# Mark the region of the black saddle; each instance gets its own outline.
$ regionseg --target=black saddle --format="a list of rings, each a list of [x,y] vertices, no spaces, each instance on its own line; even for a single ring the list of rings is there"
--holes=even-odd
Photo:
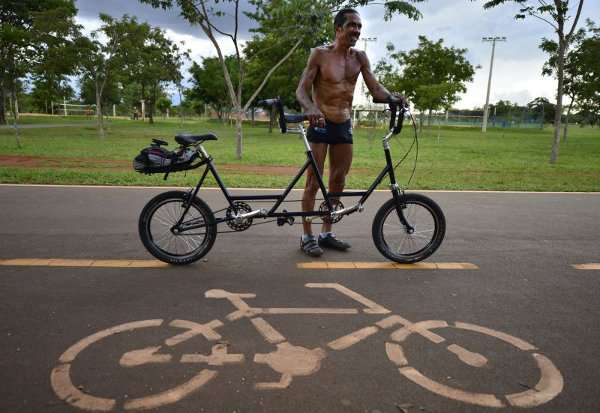
[[[217,140],[217,136],[215,134],[211,133],[199,135],[194,134],[182,133],[184,134],[179,134],[175,136],[176,142],[184,146],[194,144],[200,142],[211,140]]]

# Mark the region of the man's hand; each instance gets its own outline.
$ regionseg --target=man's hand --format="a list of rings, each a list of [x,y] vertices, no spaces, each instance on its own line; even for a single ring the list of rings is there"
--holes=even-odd
[[[323,114],[318,108],[314,107],[304,113],[307,116],[311,126],[316,126],[321,127],[321,128],[325,126],[325,118]]]
[[[405,108],[409,107],[409,103],[405,96],[402,95],[397,93],[391,93],[389,98],[391,103],[395,103],[400,105],[404,108]]]

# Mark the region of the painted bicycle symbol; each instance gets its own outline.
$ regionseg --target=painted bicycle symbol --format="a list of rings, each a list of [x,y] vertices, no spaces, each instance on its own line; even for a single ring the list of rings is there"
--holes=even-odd
[[[404,378],[440,396],[475,405],[500,408],[511,406],[525,408],[541,405],[553,399],[562,391],[564,383],[561,373],[550,360],[539,352],[532,344],[508,334],[469,323],[430,320],[413,323],[354,291],[336,283],[309,283],[304,286],[313,289],[331,289],[350,298],[362,306],[358,308],[328,308],[252,307],[247,301],[256,297],[254,293],[235,293],[217,289],[206,291],[205,298],[228,300],[236,310],[225,316],[228,323],[247,319],[266,341],[277,348],[271,352],[252,355],[254,363],[267,365],[277,374],[278,380],[254,383],[256,391],[286,389],[296,377],[308,376],[317,373],[328,353],[345,350],[377,333],[389,330],[389,338],[385,343],[386,355]],[[59,358],[59,363],[51,372],[51,384],[58,397],[77,408],[94,411],[126,410],[131,411],[158,408],[182,400],[214,380],[218,375],[220,366],[246,363],[246,354],[230,352],[229,345],[218,331],[225,323],[216,319],[203,324],[179,319],[166,323],[162,318],[122,324],[90,335],[68,348]],[[410,336],[419,335],[435,345],[443,346],[465,364],[475,368],[481,368],[489,364],[488,358],[457,343],[452,343],[437,332],[444,329],[454,329],[458,332],[478,333],[501,341],[531,356],[538,370],[539,380],[534,387],[521,392],[501,395],[476,392],[449,386],[426,376],[408,361],[404,349]],[[122,368],[133,368],[150,364],[179,363],[193,363],[204,366],[192,378],[168,390],[127,400],[120,406],[115,398],[100,397],[84,392],[72,382],[71,367],[80,353],[106,338],[123,332],[167,326],[182,331],[157,345],[128,351],[121,356],[119,363]],[[298,315],[303,314],[326,315],[356,315],[361,313],[380,317],[378,321],[330,341],[323,347],[308,348],[294,345],[266,319],[270,315]],[[210,354],[183,354],[177,359],[166,351],[195,337],[202,337],[212,344]]]

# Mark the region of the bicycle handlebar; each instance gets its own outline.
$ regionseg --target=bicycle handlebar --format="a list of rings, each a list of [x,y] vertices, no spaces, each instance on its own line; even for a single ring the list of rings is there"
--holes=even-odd
[[[278,121],[282,133],[287,133],[287,123],[299,123],[309,119],[305,114],[286,114],[284,111],[283,104],[280,98],[275,98],[262,100],[257,102],[257,106],[267,106],[270,108],[275,107],[278,112]],[[391,115],[390,120],[389,129],[394,134],[398,134],[402,130],[405,114],[407,109],[404,105],[403,101],[399,99],[397,101],[392,95],[386,99],[382,100],[374,99],[373,103],[381,103],[388,104],[390,109]]]
[[[391,113],[390,120],[389,129],[394,135],[400,133],[402,129],[404,119],[407,109],[403,100],[397,99],[393,96],[389,96],[388,98],[382,100],[373,98],[373,103],[379,103],[388,104]]]

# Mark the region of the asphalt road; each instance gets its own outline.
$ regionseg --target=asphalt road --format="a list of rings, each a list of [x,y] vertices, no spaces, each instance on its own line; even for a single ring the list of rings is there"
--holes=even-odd
[[[0,411],[13,412],[137,411],[186,412],[512,412],[599,412],[600,404],[599,270],[577,270],[573,264],[600,263],[600,194],[428,193],[445,211],[448,231],[443,245],[428,263],[472,263],[477,269],[302,269],[296,264],[309,261],[298,249],[300,226],[277,227],[274,223],[253,227],[244,233],[220,234],[205,260],[186,267],[146,268],[115,268],[1,265],[6,259],[151,260],[137,236],[137,218],[146,201],[164,189],[0,186]],[[350,253],[328,252],[320,261],[384,262],[371,241],[371,220],[388,195],[376,192],[363,213],[345,218],[336,228],[337,234],[353,244]],[[213,189],[200,194],[216,210],[224,205],[224,199]]]

